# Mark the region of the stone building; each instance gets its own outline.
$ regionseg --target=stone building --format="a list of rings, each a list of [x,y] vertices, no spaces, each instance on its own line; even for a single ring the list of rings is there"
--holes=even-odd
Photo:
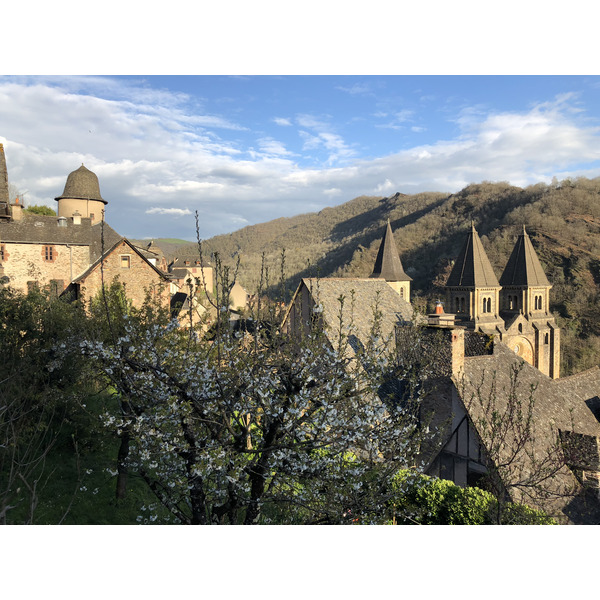
[[[49,286],[52,293],[59,295],[68,290],[77,297],[88,300],[100,291],[102,278],[108,286],[115,277],[124,285],[134,305],[140,305],[145,297],[145,289],[162,289],[163,303],[168,304],[170,296],[177,290],[169,276],[158,267],[166,262],[158,252],[138,249],[111,228],[104,219],[107,201],[102,198],[97,176],[83,165],[68,175],[63,194],[57,197],[58,213],[56,217],[25,213],[19,199],[9,202],[7,169],[3,147],[0,143],[0,275],[5,285],[26,292],[34,286]]]
[[[548,281],[525,228],[519,236],[499,282],[473,224],[446,283],[446,296],[448,312],[456,315],[456,324],[471,330],[493,335],[516,352],[522,358],[553,379],[560,376],[560,331],[549,309],[549,291],[552,287]]]
[[[446,315],[440,302],[424,327],[421,342],[423,355],[434,356],[432,376],[424,384],[423,424],[432,430],[431,440],[421,449],[426,473],[451,480],[460,486],[481,484],[491,469],[499,469],[507,499],[541,509],[565,523],[600,523],[600,375],[599,367],[571,377],[558,379],[560,354],[559,331],[549,309],[549,284],[525,230],[520,234],[499,282],[472,225],[447,282],[447,305],[453,312]],[[376,304],[381,318],[381,340],[396,345],[403,332],[419,322],[409,301],[409,278],[405,275],[388,222],[370,279],[302,279],[284,321],[288,331],[299,330],[316,318],[335,344],[341,314],[344,334],[355,337],[350,349],[368,344],[373,318],[373,308]],[[499,414],[501,423],[509,425],[500,434],[491,432]],[[519,430],[525,430],[527,418],[532,427],[519,439]],[[524,413],[521,422],[513,416],[516,409]]]

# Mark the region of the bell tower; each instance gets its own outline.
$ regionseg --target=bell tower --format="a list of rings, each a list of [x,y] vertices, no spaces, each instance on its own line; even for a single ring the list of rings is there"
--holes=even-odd
[[[480,330],[486,333],[494,333],[498,331],[497,327],[502,324],[499,314],[500,304],[500,285],[483,247],[473,222],[462,249],[456,260],[446,284],[447,311],[457,315],[457,324],[461,324],[473,330]]]
[[[502,315],[506,322],[506,333],[503,337],[503,341],[541,371],[552,378],[558,378],[560,370],[560,331],[549,309],[549,292],[552,287],[545,274],[525,228],[523,227],[500,279],[501,289],[501,307]]]

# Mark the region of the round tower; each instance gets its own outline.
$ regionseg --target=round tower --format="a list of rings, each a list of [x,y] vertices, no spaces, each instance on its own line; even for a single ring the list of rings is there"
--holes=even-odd
[[[63,194],[55,199],[58,203],[58,217],[72,218],[76,212],[82,217],[89,217],[92,224],[100,222],[103,218],[106,203],[108,202],[101,197],[98,178],[95,173],[91,172],[82,164],[79,168],[68,175]]]

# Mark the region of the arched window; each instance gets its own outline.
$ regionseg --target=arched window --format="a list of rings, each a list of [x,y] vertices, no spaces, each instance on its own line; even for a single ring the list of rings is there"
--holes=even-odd
[[[464,313],[465,311],[465,298],[463,297],[461,297],[461,312]]]
[[[460,300],[457,296],[455,299],[455,312],[458,313],[460,312]]]
[[[519,323],[518,328],[519,332],[522,333],[523,329],[522,325],[523,324]]]
[[[487,312],[490,313],[491,313],[491,298],[487,298]]]

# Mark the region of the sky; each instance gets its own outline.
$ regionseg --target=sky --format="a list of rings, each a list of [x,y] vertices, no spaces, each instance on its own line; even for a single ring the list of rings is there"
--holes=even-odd
[[[600,177],[600,75],[598,71],[595,22],[588,2],[573,0],[569,3],[507,0],[498,5],[471,0],[437,1],[404,6],[378,0],[369,3],[305,0],[300,9],[271,0],[193,5],[171,0],[168,11],[153,11],[147,2],[109,0],[83,14],[79,2],[59,0],[51,5],[36,4],[36,19],[31,19],[29,3],[10,4],[5,10],[4,51],[0,62],[0,143],[4,144],[10,184],[30,203],[57,207],[54,198],[62,194],[68,174],[83,164],[98,175],[108,223],[122,235],[132,238],[174,237],[194,241],[196,210],[202,239],[249,225],[338,205],[361,195],[387,195],[425,191],[456,192],[472,182],[505,181],[520,186],[577,176]],[[577,26],[566,26],[577,15]]]
[[[361,195],[389,196],[397,192],[408,194],[425,191],[456,192],[470,183],[502,180],[520,186],[577,176],[600,177],[600,76],[205,76],[6,76],[0,78],[0,143],[4,144],[10,182],[28,203],[57,207],[54,198],[62,194],[68,174],[83,164],[98,176],[102,197],[108,201],[106,219],[120,234],[131,238],[170,237],[194,240],[196,210],[199,216],[200,236],[204,239],[249,225],[338,205]]]
[[[102,197],[108,201],[106,219],[120,234],[133,238],[172,237],[195,240],[195,211],[199,213],[200,235],[203,239],[271,219],[316,211],[365,195],[410,194],[423,191],[457,192],[470,183],[501,180],[520,186],[577,176],[600,177],[600,76],[417,76],[405,75],[327,76],[215,76],[14,76],[0,77],[0,143],[4,143],[9,180],[29,204],[56,206],[54,198],[62,194],[68,174],[83,164],[98,175]]]

